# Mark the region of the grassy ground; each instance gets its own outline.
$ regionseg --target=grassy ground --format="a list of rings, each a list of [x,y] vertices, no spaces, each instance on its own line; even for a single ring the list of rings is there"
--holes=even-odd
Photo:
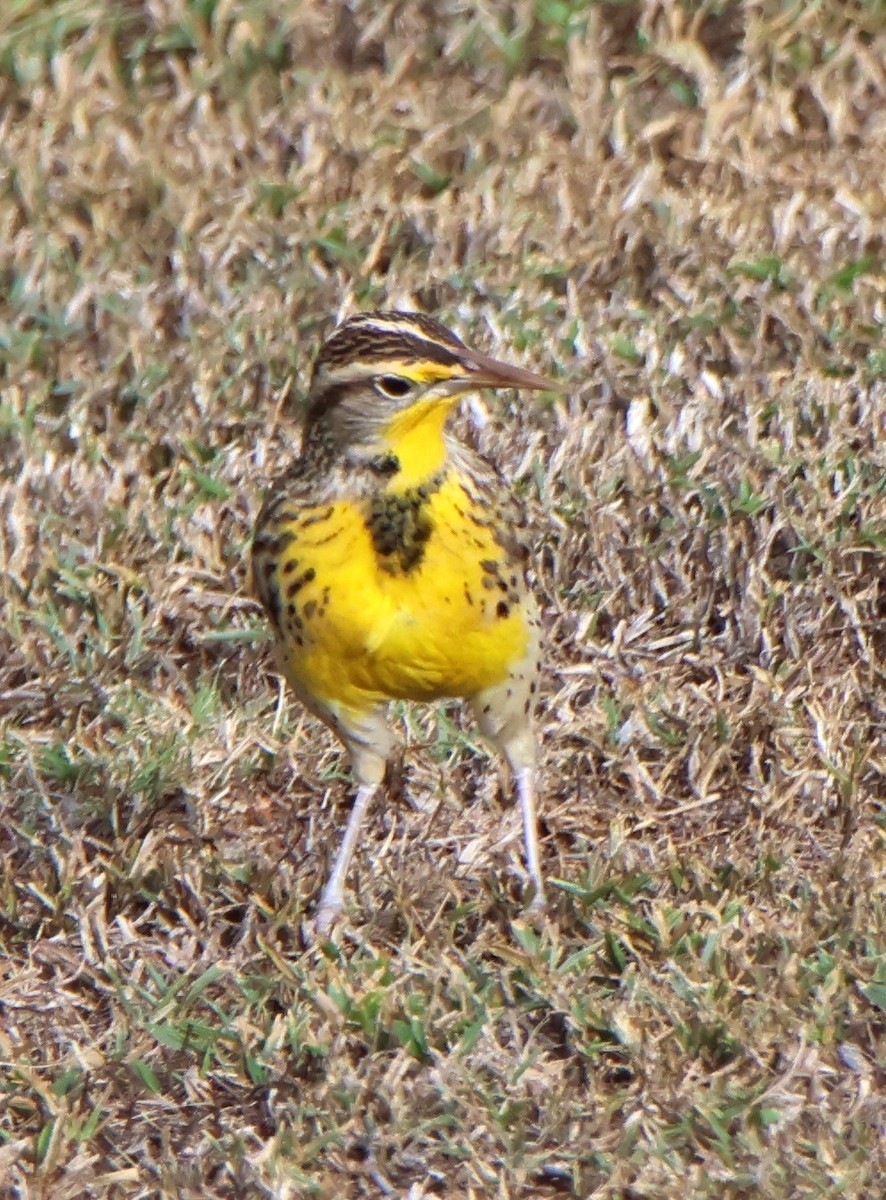
[[[605,1197],[609,1199],[875,1197],[886,1172],[886,694],[886,358],[883,291],[886,8],[881,0],[808,3],[536,0],[499,4],[166,0],[12,0],[0,12],[0,1063],[0,1195],[12,1197]],[[570,398],[539,406],[503,395],[465,413],[462,432],[501,461],[532,505],[548,647],[543,710],[543,853],[555,900],[550,926],[537,934],[520,921],[520,822],[457,706],[396,714],[408,747],[404,795],[375,813],[354,873],[349,922],[337,948],[310,949],[301,932],[343,822],[348,784],[336,746],[281,688],[245,577],[249,535],[265,481],[291,456],[309,356],[338,311],[404,302],[426,307],[482,347],[566,378]]]

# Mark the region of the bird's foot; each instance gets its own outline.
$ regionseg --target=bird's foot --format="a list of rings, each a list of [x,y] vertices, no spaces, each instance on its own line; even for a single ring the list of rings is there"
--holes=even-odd
[[[546,898],[544,892],[537,889],[531,901],[525,910],[525,917],[536,925],[546,918],[547,912]]]
[[[313,920],[313,925],[317,937],[323,939],[327,938],[341,913],[342,903],[323,899],[316,909]]]

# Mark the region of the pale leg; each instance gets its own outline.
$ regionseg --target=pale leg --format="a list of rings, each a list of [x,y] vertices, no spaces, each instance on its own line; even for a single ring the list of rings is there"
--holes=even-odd
[[[331,872],[321,897],[315,916],[315,926],[318,935],[326,935],[343,908],[345,881],[360,831],[370,803],[380,784],[373,783],[359,785],[344,834]]]
[[[545,908],[545,894],[540,862],[536,809],[535,739],[531,719],[531,684],[536,676],[536,670],[530,661],[514,668],[505,682],[473,698],[472,707],[481,730],[505,758],[514,777],[522,815],[527,866],[534,895],[527,911],[532,915],[540,914]]]
[[[537,827],[535,773],[534,767],[520,767],[516,773],[516,785],[522,813],[528,873],[534,886],[534,894],[528,910],[532,914],[543,912],[546,904],[544,886],[540,863]]]

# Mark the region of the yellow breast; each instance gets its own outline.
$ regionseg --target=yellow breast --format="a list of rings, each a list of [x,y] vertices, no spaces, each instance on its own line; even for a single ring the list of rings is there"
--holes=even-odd
[[[531,605],[519,565],[513,564],[495,536],[494,514],[482,509],[453,469],[421,506],[417,561],[379,552],[386,530],[367,523],[367,512],[351,501],[334,504],[310,518],[280,523],[279,532],[285,545],[275,566],[281,611],[281,653],[284,672],[297,689],[323,702],[361,710],[390,698],[418,700],[471,696],[504,680],[510,668],[526,654],[530,639]]]

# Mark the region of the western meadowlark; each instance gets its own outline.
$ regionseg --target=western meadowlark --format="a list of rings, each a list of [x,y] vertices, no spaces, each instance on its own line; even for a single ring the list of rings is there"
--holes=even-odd
[[[479,387],[563,391],[557,383],[474,351],[437,321],[415,312],[366,312],[344,321],[323,345],[314,364],[300,456],[270,488],[256,525],[253,547],[254,586],[275,628],[279,667],[300,701],[335,732],[349,753],[358,788],[344,835],[316,914],[316,929],[324,934],[343,906],[345,878],[368,806],[382,784],[394,741],[386,722],[386,703],[395,699],[426,701],[453,697],[468,700],[482,731],[510,764],[521,804],[528,869],[534,887],[533,910],[545,905],[536,829],[533,712],[539,666],[539,618],[526,580],[527,554],[523,508],[496,469],[447,433],[447,419],[463,394]]]

